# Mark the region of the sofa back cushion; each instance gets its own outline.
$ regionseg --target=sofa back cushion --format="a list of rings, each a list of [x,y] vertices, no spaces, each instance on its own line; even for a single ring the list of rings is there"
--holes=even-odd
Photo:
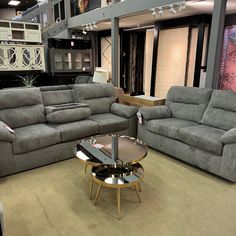
[[[80,85],[74,85],[74,90],[73,88],[74,93],[74,97],[77,103],[78,102],[88,104],[91,110],[91,114],[107,113],[110,112],[110,108],[111,106],[116,100],[114,93],[114,89],[112,84],[82,84]]]
[[[172,115],[172,117],[181,119],[188,120],[200,123],[201,120],[204,112],[208,103],[209,102],[212,91],[211,89],[202,88],[186,87],[176,86],[172,86],[174,87],[171,87],[167,95],[166,101],[166,105],[168,105],[171,111]]]
[[[42,103],[42,99],[39,88],[20,88],[18,89],[9,89],[0,91],[0,120],[6,123],[12,128],[16,128],[39,123],[44,123],[45,119],[44,108]]]
[[[64,104],[73,103],[74,101],[73,97],[73,93],[71,89],[66,89],[68,90],[61,90],[51,91],[47,91],[41,92],[42,96],[43,104],[46,106],[53,105]]]
[[[211,99],[207,108],[203,116],[201,123],[221,129],[226,130],[226,131],[236,127],[236,93],[231,91],[215,90],[214,90],[212,94]]]

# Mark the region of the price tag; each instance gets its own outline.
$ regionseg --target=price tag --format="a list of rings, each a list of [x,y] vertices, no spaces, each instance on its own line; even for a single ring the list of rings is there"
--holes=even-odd
[[[141,124],[143,124],[143,118],[141,113],[139,112],[137,112],[138,123]]]

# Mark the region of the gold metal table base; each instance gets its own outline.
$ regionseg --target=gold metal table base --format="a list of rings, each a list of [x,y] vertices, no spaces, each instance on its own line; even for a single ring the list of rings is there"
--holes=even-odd
[[[129,184],[119,185],[121,186],[115,185],[109,185],[100,181],[101,180],[96,179],[96,177],[92,176],[90,184],[90,190],[89,197],[91,200],[92,196],[93,184],[95,181],[98,185],[98,186],[95,197],[94,204],[95,205],[96,205],[101,191],[102,186],[104,186],[110,188],[116,188],[117,190],[117,214],[119,221],[121,218],[121,205],[120,201],[121,191],[119,191],[123,188],[133,187],[136,193],[139,203],[141,203],[141,199],[139,193],[141,190],[140,181],[135,183]]]

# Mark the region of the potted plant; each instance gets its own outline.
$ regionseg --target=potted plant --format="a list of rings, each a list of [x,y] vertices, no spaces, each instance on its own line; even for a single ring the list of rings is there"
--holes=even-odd
[[[37,77],[37,76],[31,74],[27,74],[27,75],[20,76],[20,75],[17,77],[21,78],[22,82],[23,83],[25,87],[32,87]]]

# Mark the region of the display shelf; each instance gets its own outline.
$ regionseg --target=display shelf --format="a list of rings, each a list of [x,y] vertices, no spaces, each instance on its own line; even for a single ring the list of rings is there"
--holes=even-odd
[[[22,22],[8,21],[4,20],[0,20],[0,41],[27,42],[42,43],[41,33],[41,29],[40,24],[34,23]]]

